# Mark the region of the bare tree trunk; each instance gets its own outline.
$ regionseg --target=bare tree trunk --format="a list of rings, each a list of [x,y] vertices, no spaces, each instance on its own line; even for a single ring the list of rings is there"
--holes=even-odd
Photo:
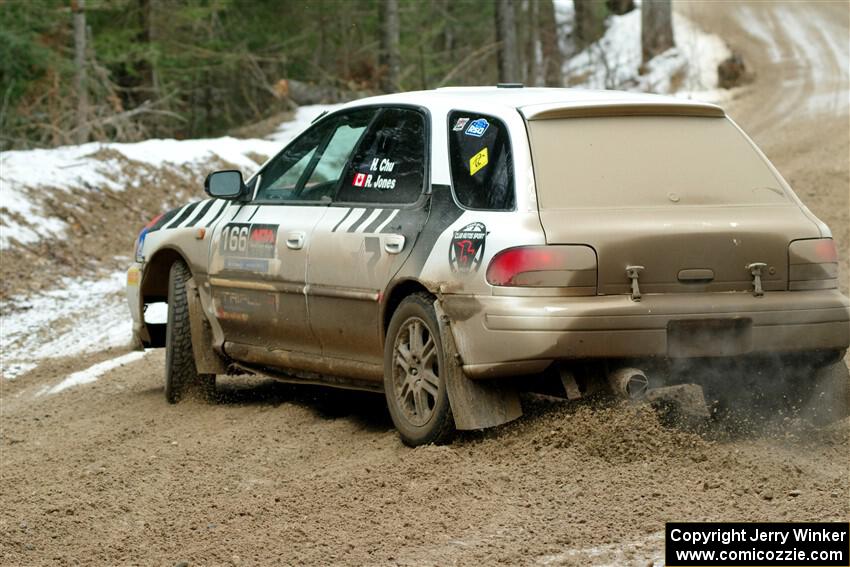
[[[563,63],[563,57],[559,41],[558,30],[553,0],[541,0],[539,24],[541,28],[541,47],[543,58],[543,72],[545,85],[551,87],[563,87],[563,81],[562,69]]]
[[[399,88],[400,60],[399,47],[400,33],[398,0],[383,0],[380,5],[380,19],[381,31],[379,64],[382,71],[380,76],[381,90],[385,92],[396,92]]]
[[[617,15],[622,15],[627,13],[631,11],[635,8],[634,0],[606,0],[606,5],[610,13]]]
[[[580,45],[587,45],[599,39],[604,33],[604,22],[607,15],[607,8],[604,0],[573,0],[575,17],[575,30],[576,36]]]
[[[498,69],[500,82],[519,82],[520,76],[517,48],[515,10],[513,0],[496,0],[496,19],[497,39],[499,43],[498,54]]]
[[[452,16],[453,8],[452,0],[442,0],[443,22],[443,49],[450,62],[454,61],[455,37],[454,25]]]
[[[333,72],[326,63],[330,52],[328,33],[329,24],[328,11],[328,7],[324,0],[320,0],[312,5],[315,11],[313,16],[317,30],[315,32],[318,37],[318,45],[313,54],[313,63],[314,67],[320,70],[321,76],[320,82],[324,84],[328,82],[327,77],[331,76]]]
[[[86,33],[85,0],[72,0],[74,36],[75,89],[77,94],[76,133],[76,142],[81,143],[88,141],[89,133],[88,119],[89,115],[88,87],[86,61]]]
[[[141,104],[148,100],[156,102],[160,101],[161,95],[158,70],[156,57],[152,56],[153,51],[148,47],[138,62],[137,67],[143,89],[141,97],[131,97],[132,102],[136,105]],[[140,31],[137,37],[139,42],[147,47],[157,40],[156,27],[156,16],[159,12],[159,7],[156,0],[138,0],[139,20]],[[156,137],[160,132],[160,121],[155,117],[147,121],[150,134]]]
[[[150,44],[152,37],[152,11],[151,0],[138,0],[139,26],[139,32],[137,36],[137,40],[144,45]],[[153,88],[153,67],[148,59],[142,59],[137,66],[137,71],[141,75],[143,85],[152,92]]]
[[[544,86],[543,72],[542,49],[540,29],[540,19],[539,2],[536,0],[530,0],[528,19],[529,25],[529,63],[528,82],[533,86]]]
[[[517,56],[518,66],[518,81],[527,86],[531,84],[530,71],[532,48],[530,37],[530,12],[528,0],[516,0],[514,7],[516,38],[518,52]]]
[[[672,25],[672,13],[671,0],[643,0],[641,7],[641,27],[642,59],[644,64],[659,54],[675,46]]]

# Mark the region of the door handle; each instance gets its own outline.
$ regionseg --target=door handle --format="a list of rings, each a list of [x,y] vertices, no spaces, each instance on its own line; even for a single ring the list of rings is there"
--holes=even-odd
[[[304,244],[305,238],[305,232],[292,232],[287,235],[286,240],[286,246],[290,249],[297,250],[302,248]]]
[[[402,235],[388,235],[384,242],[384,249],[387,253],[392,254],[398,254],[403,250],[405,242],[405,237]]]

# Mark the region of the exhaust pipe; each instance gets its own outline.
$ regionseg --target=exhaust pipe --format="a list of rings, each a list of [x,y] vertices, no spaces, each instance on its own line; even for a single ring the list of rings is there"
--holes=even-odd
[[[633,400],[639,400],[645,397],[648,386],[648,381],[647,377],[643,371],[639,369],[627,367],[622,367],[608,373],[608,382],[614,394],[619,398]]]

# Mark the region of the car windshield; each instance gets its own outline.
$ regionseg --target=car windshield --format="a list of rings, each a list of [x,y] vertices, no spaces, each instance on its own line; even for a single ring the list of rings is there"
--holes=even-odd
[[[650,207],[791,204],[779,179],[742,133],[727,118],[674,116],[614,116],[606,117],[571,118],[529,121],[529,132],[540,208]]]

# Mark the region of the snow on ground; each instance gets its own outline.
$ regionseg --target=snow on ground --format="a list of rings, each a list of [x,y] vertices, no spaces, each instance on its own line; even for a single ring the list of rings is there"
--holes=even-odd
[[[717,65],[732,54],[724,41],[716,35],[705,33],[686,17],[678,13],[673,13],[674,40],[677,46],[654,58],[641,73],[641,18],[639,8],[621,16],[610,16],[606,22],[607,29],[603,37],[566,61],[564,65],[564,73],[568,86],[584,88],[630,90],[692,97],[716,102],[724,98],[726,91],[717,89]],[[571,0],[558,0],[556,4],[558,20],[562,27],[572,27],[573,10]]]
[[[115,368],[122,366],[140,359],[145,355],[145,351],[133,351],[113,359],[110,359],[94,365],[84,370],[73,373],[68,376],[59,383],[52,387],[46,387],[39,391],[36,395],[49,394],[54,394],[71,387],[96,381],[102,375]]]
[[[65,357],[128,346],[131,338],[131,319],[123,294],[126,275],[122,272],[117,272],[103,279],[91,280],[63,278],[55,289],[26,298],[13,298],[0,304],[2,319],[0,324],[0,372],[3,378],[12,379],[35,367],[40,360],[53,357]]]
[[[45,237],[59,237],[66,226],[63,221],[43,215],[27,195],[26,189],[49,187],[64,191],[74,188],[97,187],[126,191],[134,188],[122,182],[120,168],[124,165],[120,160],[104,159],[92,155],[105,150],[112,150],[131,160],[155,167],[173,167],[203,163],[217,156],[246,169],[256,168],[256,163],[245,155],[252,152],[267,155],[274,152],[279,144],[264,140],[241,140],[226,138],[177,141],[169,139],[163,140],[154,139],[132,144],[114,143],[94,143],[56,148],[4,152],[0,157],[0,207],[12,213],[18,213],[40,227],[38,232],[19,224],[8,214],[0,215],[0,248],[9,247],[9,236],[23,243],[30,243]]]
[[[322,112],[337,105],[315,105],[298,108],[294,121],[286,123],[268,139],[240,139],[229,137],[190,140],[152,139],[137,143],[93,143],[55,148],[3,152],[0,156],[0,249],[8,247],[10,235],[22,243],[30,243],[45,237],[59,237],[66,226],[63,221],[43,215],[24,190],[45,187],[67,190],[74,188],[105,187],[114,190],[131,191],[134,187],[121,182],[121,161],[105,159],[92,155],[105,150],[115,151],[130,160],[158,168],[193,166],[201,167],[210,160],[218,158],[234,164],[249,173],[257,169],[257,163],[250,156],[254,154],[272,156]],[[15,213],[34,221],[40,228],[38,233],[14,221]]]
[[[203,168],[206,161],[218,157],[251,172],[258,164],[248,156],[252,153],[272,156],[324,111],[334,109],[339,105],[316,105],[298,108],[293,121],[285,123],[267,139],[236,139],[231,137],[190,140],[149,140],[135,144],[95,143],[44,150],[11,151],[0,154],[0,209],[36,218],[43,228],[38,234],[23,230],[8,213],[0,215],[0,250],[8,245],[8,233],[25,242],[61,235],[65,225],[60,220],[43,216],[31,203],[24,190],[48,187],[61,191],[89,186],[106,186],[112,189],[130,192],[137,188],[130,184],[122,185],[121,162],[92,157],[93,153],[106,149],[116,151],[128,159],[157,167],[181,167],[190,163]],[[0,378],[13,379],[35,368],[42,359],[72,356],[128,346],[131,338],[131,320],[124,296],[125,272],[117,272],[100,279],[61,278],[53,290],[26,297],[15,297],[0,303]],[[105,363],[71,376],[51,391],[59,391],[74,384],[91,381],[111,368]],[[164,322],[165,303],[148,309],[145,318],[152,322]],[[122,364],[126,355],[106,362]]]

